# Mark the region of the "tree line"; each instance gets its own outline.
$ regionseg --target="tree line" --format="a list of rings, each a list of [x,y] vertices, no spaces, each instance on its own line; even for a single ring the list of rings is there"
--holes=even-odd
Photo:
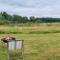
[[[41,17],[43,18],[37,17],[32,16],[28,18],[27,16],[14,15],[11,15],[6,12],[0,12],[0,25],[5,24],[14,24],[27,23],[47,23],[60,22],[60,18],[53,18],[45,17],[47,18]]]

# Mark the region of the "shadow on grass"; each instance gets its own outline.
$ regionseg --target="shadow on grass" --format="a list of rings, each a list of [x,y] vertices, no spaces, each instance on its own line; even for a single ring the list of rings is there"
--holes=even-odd
[[[0,31],[0,34],[22,34],[22,32],[13,32],[15,31],[11,32]]]
[[[60,33],[60,31],[40,31],[42,32],[38,31],[34,31],[36,32],[29,32],[29,34],[43,34],[54,33]]]
[[[60,31],[32,31],[27,33],[25,32],[20,32],[16,31],[10,32],[12,31],[8,32],[4,31],[0,31],[0,34],[25,34],[23,33],[28,34],[43,34],[54,33],[60,33]]]

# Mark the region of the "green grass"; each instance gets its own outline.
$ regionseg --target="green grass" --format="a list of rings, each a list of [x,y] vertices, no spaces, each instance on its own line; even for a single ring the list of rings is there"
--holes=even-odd
[[[11,34],[12,36],[15,36],[17,39],[23,39],[24,40],[24,58],[25,60],[45,60],[48,59],[49,60],[49,59],[52,60],[52,59],[55,59],[55,60],[60,59],[59,56],[60,56],[60,33],[51,33],[51,34]],[[2,56],[4,55],[4,56],[6,56],[4,50],[5,48],[3,48],[0,50],[0,54]],[[1,34],[0,36],[4,36],[4,34]],[[58,56],[56,57],[56,56]],[[6,34],[5,34],[6,35]],[[2,51],[1,50],[2,50]],[[3,52],[3,53],[2,52]],[[3,53],[4,53],[4,54]],[[55,58],[54,57],[55,57]],[[56,59],[55,58],[56,58]]]
[[[0,34],[9,34],[7,33],[15,34],[19,34],[17,33],[24,34],[34,34],[47,33],[60,33],[60,25],[52,25],[48,26],[44,25],[36,26],[32,25],[34,26],[0,26]]]
[[[60,32],[53,32],[56,31],[60,31],[60,26],[40,26],[36,27],[18,27],[18,31],[17,31],[16,27],[14,30],[14,27],[8,27],[4,29],[5,28],[1,28],[5,30],[3,31],[8,31],[9,29],[9,33],[10,32],[9,28],[10,29],[17,32],[22,32],[20,35],[20,33],[12,34],[14,33],[10,34],[0,34],[1,39],[3,36],[7,36],[8,35],[16,37],[16,39],[20,39],[24,40],[24,60],[60,60]],[[7,57],[7,53],[8,54],[6,50],[6,48],[3,44],[3,47],[1,43],[0,44],[0,57]],[[5,59],[0,59],[0,60],[4,60]],[[32,32],[34,33],[29,33]],[[46,32],[48,33],[43,33]]]

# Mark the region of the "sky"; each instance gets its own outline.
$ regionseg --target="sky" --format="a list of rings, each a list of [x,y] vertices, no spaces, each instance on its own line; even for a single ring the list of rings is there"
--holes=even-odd
[[[60,4],[60,0],[0,0],[0,12],[3,12],[4,11],[10,14],[15,14],[23,16],[28,16],[28,17],[32,16],[39,17],[60,17],[60,6],[59,8]]]

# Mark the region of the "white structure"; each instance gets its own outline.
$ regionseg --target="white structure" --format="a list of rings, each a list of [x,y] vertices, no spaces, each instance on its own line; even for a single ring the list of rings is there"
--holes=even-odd
[[[12,41],[8,42],[8,50],[13,50],[18,49],[22,49],[23,45],[23,41],[21,40],[15,40],[17,41]]]
[[[23,40],[17,40],[13,41],[14,40],[10,41],[9,41],[7,45],[8,49],[8,57],[9,55],[8,60],[12,59],[13,60],[12,57],[14,56],[10,57],[10,53],[13,51],[14,51],[18,49],[19,50],[22,57],[22,60],[23,60]],[[17,54],[19,55],[19,53]],[[18,51],[17,50],[17,52],[18,52]],[[19,56],[19,57],[20,57],[21,56]]]

